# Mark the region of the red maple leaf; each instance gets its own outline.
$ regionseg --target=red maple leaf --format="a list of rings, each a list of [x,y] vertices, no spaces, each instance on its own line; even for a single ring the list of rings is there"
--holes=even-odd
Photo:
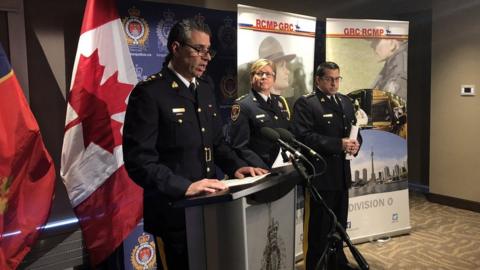
[[[118,82],[118,71],[111,75],[102,86],[100,84],[104,71],[105,67],[99,64],[98,50],[95,50],[90,57],[85,57],[81,54],[78,64],[74,83],[70,93],[69,102],[71,106],[77,114],[78,118],[69,123],[66,127],[67,130],[81,122],[83,128],[84,146],[86,147],[92,142],[112,153],[114,147],[122,143],[122,137],[120,131],[123,124],[112,119],[111,116],[125,111],[126,107],[125,100],[134,86]]]

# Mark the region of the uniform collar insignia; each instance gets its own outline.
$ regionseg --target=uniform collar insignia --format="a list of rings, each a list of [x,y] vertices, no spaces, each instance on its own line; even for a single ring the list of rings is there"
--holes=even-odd
[[[179,87],[179,86],[176,81],[173,81],[171,85],[172,89],[173,87],[174,89]]]
[[[321,101],[321,102],[325,102],[325,100],[322,96]]]

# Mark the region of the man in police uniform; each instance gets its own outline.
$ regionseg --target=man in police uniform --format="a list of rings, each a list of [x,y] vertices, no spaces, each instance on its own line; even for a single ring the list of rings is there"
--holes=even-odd
[[[138,84],[130,95],[123,132],[123,146],[125,166],[130,177],[144,189],[144,229],[155,235],[157,242],[157,264],[160,269],[188,269],[188,259],[184,210],[171,207],[171,202],[185,197],[227,189],[226,185],[216,179],[215,163],[231,176],[241,178],[248,174],[252,175],[266,173],[263,169],[248,167],[224,141],[221,131],[221,120],[217,111],[212,82],[202,77],[208,63],[216,53],[210,49],[210,30],[206,24],[190,19],[185,19],[174,25],[169,35],[167,44],[169,52],[161,72]]]
[[[292,124],[292,130],[298,140],[309,146],[325,158],[327,165],[325,173],[313,179],[313,185],[319,192],[325,202],[337,217],[340,224],[345,228],[347,220],[348,206],[348,190],[351,185],[350,161],[346,159],[346,154],[356,155],[359,150],[361,139],[360,135],[357,139],[348,139],[352,125],[356,122],[353,104],[347,96],[337,93],[341,78],[339,66],[332,62],[326,62],[319,65],[316,70],[315,79],[316,89],[310,94],[300,97],[294,105]],[[331,227],[331,220],[319,203],[312,200],[308,191],[305,196],[305,209],[304,252],[306,256],[305,264],[307,270],[314,270],[328,243],[327,235]],[[343,244],[338,241],[337,250],[337,261],[338,269],[351,269],[343,251]],[[316,171],[320,171],[324,168],[320,168]]]
[[[271,60],[263,59],[259,59],[253,63],[251,67],[250,78],[252,88],[249,94],[243,96],[237,99],[235,103],[232,107],[229,134],[231,145],[236,151],[238,155],[250,165],[267,169],[271,168],[279,153],[280,148],[278,144],[272,142],[264,137],[259,130],[264,127],[289,129],[290,112],[286,101],[282,96],[271,93],[275,81],[276,71],[275,65]]]

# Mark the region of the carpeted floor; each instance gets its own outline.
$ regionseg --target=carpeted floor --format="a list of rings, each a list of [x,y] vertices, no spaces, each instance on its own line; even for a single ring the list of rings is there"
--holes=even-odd
[[[398,270],[403,269],[428,270],[480,270],[480,213],[450,207],[429,202],[420,194],[410,193],[411,233],[407,235],[395,237],[385,242],[372,242],[355,245],[365,258],[373,270],[393,269]],[[297,266],[297,270],[304,270],[301,262]],[[352,263],[354,262],[346,247],[347,255]]]

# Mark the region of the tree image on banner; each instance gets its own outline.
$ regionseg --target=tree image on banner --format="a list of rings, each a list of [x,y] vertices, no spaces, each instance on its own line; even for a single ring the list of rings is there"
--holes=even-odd
[[[71,203],[78,218],[92,266],[97,265],[106,259],[122,242],[136,226],[142,217],[143,208],[142,199],[142,190],[128,176],[123,165],[122,142],[122,130],[127,101],[130,92],[137,81],[135,71],[114,0],[87,0],[72,78],[71,88],[68,101],[64,142],[62,151],[61,172]]]

